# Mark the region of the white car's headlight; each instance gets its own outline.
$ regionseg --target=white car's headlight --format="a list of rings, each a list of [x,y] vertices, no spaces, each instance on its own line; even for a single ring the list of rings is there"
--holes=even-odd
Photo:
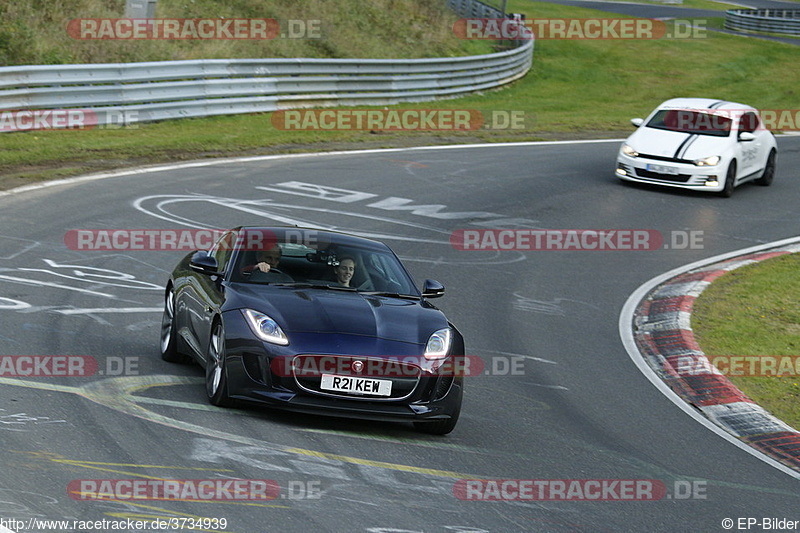
[[[699,166],[715,166],[720,162],[721,158],[720,156],[712,156],[693,160],[694,165]]]
[[[632,148],[631,146],[627,144],[623,144],[621,148],[622,153],[630,157],[638,157],[639,153]]]
[[[262,313],[248,309],[243,309],[242,311],[251,329],[257,336],[263,340],[274,344],[283,345],[288,345],[289,341],[287,337],[275,320],[268,316]]]
[[[424,354],[426,359],[439,359],[448,355],[450,349],[452,338],[452,333],[450,327],[438,330],[431,335],[427,342]]]

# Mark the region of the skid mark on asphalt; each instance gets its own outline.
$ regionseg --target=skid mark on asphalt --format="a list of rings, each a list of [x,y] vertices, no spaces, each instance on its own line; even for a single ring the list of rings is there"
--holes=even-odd
[[[503,351],[492,350],[478,349],[473,350],[479,353],[489,353],[502,355],[504,356],[519,357],[538,362],[543,363],[557,365],[558,363],[554,361],[534,356],[529,355]]]
[[[0,414],[0,430],[14,431],[19,432],[26,431],[30,431],[29,425],[51,424],[66,423],[66,420],[61,419],[57,420],[50,419],[49,417],[38,417],[29,415],[26,413],[16,413],[12,414]],[[5,413],[6,409],[0,409],[0,412]]]
[[[408,438],[393,436],[389,436],[382,434],[373,434],[362,432],[342,430],[305,428],[300,428],[296,431],[319,434],[325,434],[353,438],[414,446],[427,447],[438,449],[450,449],[467,453],[492,453],[487,450],[483,451],[467,446],[456,444],[431,441],[426,441],[414,438]]]
[[[515,300],[512,305],[514,309],[522,311],[538,312],[539,313],[558,316],[566,316],[567,313],[562,304],[564,302],[575,303],[588,306],[595,309],[602,310],[597,306],[587,302],[564,298],[556,298],[550,301],[538,300],[522,295],[518,293],[514,293]]]
[[[405,439],[394,437],[390,437],[338,430],[331,430],[302,428],[297,430],[303,432],[316,433],[333,435],[341,437],[374,440],[396,444],[427,447],[452,450],[463,453],[501,457],[507,457],[531,460],[535,454],[529,454],[499,451],[494,449],[459,445],[457,444],[426,442],[413,439]]]

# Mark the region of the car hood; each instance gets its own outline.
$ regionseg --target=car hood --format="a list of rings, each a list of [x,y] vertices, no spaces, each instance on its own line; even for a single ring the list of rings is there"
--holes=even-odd
[[[677,132],[645,127],[641,127],[625,141],[640,154],[688,160],[692,160],[717,155],[721,156],[730,144],[731,137],[721,137]]]
[[[423,301],[366,295],[356,292],[261,285],[236,284],[229,287],[226,297],[226,309],[247,308],[262,312],[275,319],[286,333],[303,332],[349,334],[417,344],[425,344],[431,333],[448,325],[445,315],[433,306]]]

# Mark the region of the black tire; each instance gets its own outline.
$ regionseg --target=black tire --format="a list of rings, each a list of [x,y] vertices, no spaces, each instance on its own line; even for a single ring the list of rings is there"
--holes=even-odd
[[[774,176],[776,164],[776,152],[773,148],[769,154],[765,168],[763,173],[761,177],[753,182],[762,186],[767,186],[771,185],[774,179]]]
[[[727,171],[725,181],[724,187],[722,191],[719,192],[720,196],[728,198],[732,196],[735,186],[735,178],[736,176],[737,164],[735,160],[730,163]]]
[[[437,435],[446,435],[453,431],[457,424],[460,413],[460,404],[459,406],[450,418],[441,420],[421,422],[414,422],[414,426],[417,431],[428,434]]]
[[[165,361],[173,363],[187,363],[191,360],[187,355],[180,353],[177,348],[177,330],[175,324],[175,296],[171,286],[165,293],[164,311],[162,317],[160,344],[161,357]]]
[[[206,390],[210,403],[217,406],[223,407],[232,406],[232,402],[228,395],[227,376],[225,365],[225,337],[224,328],[221,322],[218,321],[213,325],[206,357],[205,374]]]

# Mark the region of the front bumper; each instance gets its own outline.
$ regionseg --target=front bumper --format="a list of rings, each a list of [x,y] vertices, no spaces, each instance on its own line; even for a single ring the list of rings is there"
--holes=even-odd
[[[405,370],[398,376],[391,375],[378,378],[391,380],[399,395],[387,397],[340,394],[321,390],[311,377],[303,376],[299,379],[294,373],[285,371],[294,367],[286,362],[301,357],[314,357],[370,360],[376,357],[367,354],[382,353],[373,346],[365,347],[344,336],[309,336],[301,341],[300,334],[293,337],[299,341],[285,347],[268,344],[253,338],[243,323],[237,320],[226,323],[226,366],[228,393],[232,399],[297,412],[371,420],[390,421],[427,421],[444,420],[458,415],[463,395],[463,377],[454,372],[420,372],[412,379]],[[347,354],[313,354],[325,348],[329,350],[334,346],[348,346]],[[326,339],[325,346],[313,340],[317,337]],[[396,353],[401,348],[395,344],[391,353]],[[301,349],[305,353],[297,354]]]
[[[726,176],[724,164],[720,163],[716,165],[699,167],[693,164],[680,162],[653,160],[646,157],[632,157],[619,153],[615,170],[615,175],[622,180],[688,189],[718,192],[724,189]]]

